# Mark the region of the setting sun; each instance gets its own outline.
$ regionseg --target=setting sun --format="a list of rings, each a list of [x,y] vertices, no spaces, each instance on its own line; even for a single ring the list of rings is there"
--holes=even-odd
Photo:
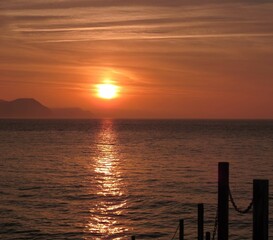
[[[98,97],[105,99],[112,99],[117,97],[118,93],[118,86],[108,83],[104,83],[106,84],[101,84],[97,85]]]

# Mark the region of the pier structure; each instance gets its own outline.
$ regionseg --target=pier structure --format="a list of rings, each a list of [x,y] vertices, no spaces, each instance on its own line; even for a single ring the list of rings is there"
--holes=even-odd
[[[252,209],[253,221],[253,231],[252,240],[268,240],[269,210],[269,181],[266,179],[253,179],[253,195],[252,200],[246,209],[242,210],[238,208],[234,200],[229,184],[229,162],[218,162],[218,202],[214,226],[212,233],[208,231],[204,232],[204,203],[197,204],[197,240],[215,240],[217,235],[217,240],[229,240],[229,202],[231,202],[233,207],[235,211],[241,214],[248,214]],[[184,230],[185,224],[184,219],[180,219],[179,224],[173,236],[170,240],[178,239],[176,238],[177,234],[179,240],[185,240],[184,234]],[[135,240],[138,238],[132,235],[131,240]]]

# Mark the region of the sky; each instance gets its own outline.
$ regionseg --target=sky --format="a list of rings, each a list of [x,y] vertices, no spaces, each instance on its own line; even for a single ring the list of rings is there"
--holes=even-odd
[[[218,1],[193,0],[30,0],[1,0],[0,5],[0,99],[11,100],[18,98],[34,98],[46,106],[54,108],[77,107],[93,112],[96,117],[131,118],[194,118],[273,119],[273,1],[254,0]],[[97,97],[96,86],[108,79],[119,86],[119,97],[111,100],[104,100]]]

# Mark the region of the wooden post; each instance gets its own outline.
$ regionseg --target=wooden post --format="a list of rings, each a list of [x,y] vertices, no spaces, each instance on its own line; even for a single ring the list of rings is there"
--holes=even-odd
[[[228,240],[228,226],[229,204],[228,206],[229,200],[229,163],[227,162],[220,162],[218,166],[218,240]]]
[[[253,240],[268,240],[268,221],[269,215],[268,217],[269,207],[269,184],[268,180],[260,180],[254,179],[253,182]]]
[[[198,204],[198,240],[203,240],[204,232],[204,204]]]
[[[210,240],[211,239],[210,232],[206,232],[206,240]]]
[[[179,240],[184,240],[184,220],[182,219],[180,220],[179,229]]]
[[[132,235],[131,240],[135,240],[136,239],[134,235],[133,237]]]

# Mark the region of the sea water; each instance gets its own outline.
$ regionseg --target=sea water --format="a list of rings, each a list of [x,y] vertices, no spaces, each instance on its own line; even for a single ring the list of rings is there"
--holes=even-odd
[[[133,234],[139,239],[157,239],[166,240],[172,238],[180,219],[185,219],[185,239],[197,239],[197,203],[205,203],[205,231],[213,232],[217,205],[217,176],[218,162],[230,162],[230,187],[237,205],[242,209],[247,207],[252,199],[252,179],[269,179],[271,186],[273,181],[273,121],[183,120],[0,120],[0,239],[8,239],[129,239]],[[252,212],[244,215],[237,214],[230,203],[230,240],[252,239]],[[270,215],[269,236],[273,239],[272,219],[273,215],[272,201],[273,193],[270,187]]]

